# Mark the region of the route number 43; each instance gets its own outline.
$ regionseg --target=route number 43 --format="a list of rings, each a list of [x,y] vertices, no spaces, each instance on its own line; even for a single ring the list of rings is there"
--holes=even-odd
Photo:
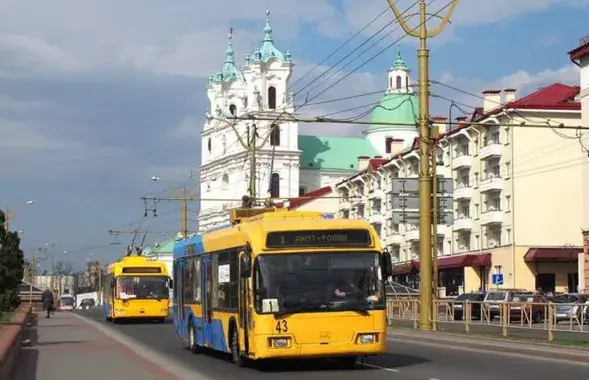
[[[278,333],[286,333],[288,330],[288,325],[286,320],[278,320],[276,324],[275,329]]]

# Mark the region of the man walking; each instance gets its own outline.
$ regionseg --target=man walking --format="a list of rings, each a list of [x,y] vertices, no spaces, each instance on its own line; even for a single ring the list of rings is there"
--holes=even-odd
[[[54,305],[54,299],[53,294],[48,288],[43,292],[42,297],[43,307],[46,311],[46,318],[50,318],[51,317],[51,313],[53,309]]]

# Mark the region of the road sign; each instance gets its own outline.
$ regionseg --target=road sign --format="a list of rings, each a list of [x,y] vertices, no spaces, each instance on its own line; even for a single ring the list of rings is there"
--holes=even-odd
[[[503,285],[504,280],[502,272],[497,274],[492,274],[492,284],[495,285]]]

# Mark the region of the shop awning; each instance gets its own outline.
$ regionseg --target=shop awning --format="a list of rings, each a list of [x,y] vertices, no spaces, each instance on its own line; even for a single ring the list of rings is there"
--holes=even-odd
[[[492,257],[491,253],[484,253],[486,254],[481,254],[473,255],[473,261],[470,266],[475,267],[491,267],[492,265]]]
[[[393,275],[402,275],[415,274],[419,272],[419,263],[416,261],[413,261],[406,263],[395,266],[393,270]]]
[[[563,262],[578,261],[578,254],[583,251],[583,247],[555,247],[551,248],[530,248],[524,256],[524,260],[527,262]]]
[[[474,259],[474,255],[457,255],[459,256],[454,256],[442,258],[438,259],[438,269],[441,270],[447,269],[462,268],[467,266],[471,266]]]

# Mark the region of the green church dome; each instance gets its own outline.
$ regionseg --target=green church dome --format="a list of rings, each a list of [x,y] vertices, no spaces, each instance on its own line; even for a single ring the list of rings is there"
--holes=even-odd
[[[371,115],[371,124],[368,128],[368,132],[400,128],[401,129],[406,129],[409,127],[403,124],[409,123],[413,124],[417,122],[419,111],[419,104],[416,95],[412,93],[389,93],[384,95],[375,107]],[[378,122],[397,122],[401,124],[397,127],[392,125],[379,125]]]

